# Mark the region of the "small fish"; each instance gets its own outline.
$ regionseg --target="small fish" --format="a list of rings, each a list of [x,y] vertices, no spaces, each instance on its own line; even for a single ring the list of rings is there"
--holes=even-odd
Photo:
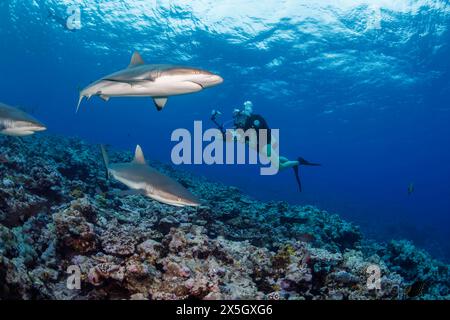
[[[415,188],[413,183],[410,183],[408,186],[408,195],[411,195],[413,193]]]

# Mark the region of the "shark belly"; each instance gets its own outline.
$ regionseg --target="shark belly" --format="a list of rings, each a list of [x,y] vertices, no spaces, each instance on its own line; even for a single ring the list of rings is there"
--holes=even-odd
[[[16,128],[8,128],[0,131],[0,135],[1,134],[9,136],[18,136],[16,137],[26,136],[34,134],[34,131],[27,130],[23,130]]]
[[[156,193],[148,192],[147,189],[153,190],[152,189],[154,188],[147,188],[150,187],[146,184],[142,182],[136,182],[122,177],[110,171],[115,179],[122,183],[131,189],[134,190],[140,191],[139,194],[145,195],[145,196],[162,203],[179,207],[184,207],[184,205],[180,204],[179,204]]]
[[[185,205],[177,203],[178,202],[171,201],[163,197],[159,196],[155,194],[147,194],[147,196],[154,200],[165,204],[174,206],[179,207],[185,207]]]
[[[110,171],[115,179],[120,182],[122,183],[131,189],[136,190],[145,190],[146,186],[145,183],[129,180],[118,175],[113,172]]]

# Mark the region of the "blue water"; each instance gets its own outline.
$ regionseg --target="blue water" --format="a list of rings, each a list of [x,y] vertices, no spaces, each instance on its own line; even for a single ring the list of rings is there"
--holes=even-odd
[[[21,106],[47,124],[49,133],[81,137],[93,143],[107,143],[121,149],[132,149],[139,142],[148,157],[170,163],[170,134],[174,128],[192,128],[194,120],[203,120],[208,126],[211,108],[221,109],[227,121],[233,109],[251,99],[256,113],[263,114],[272,128],[280,128],[281,153],[293,158],[300,155],[309,160],[322,163],[323,167],[302,169],[304,192],[299,193],[291,170],[272,177],[262,177],[255,166],[182,166],[185,169],[240,188],[261,200],[284,200],[292,203],[313,204],[359,224],[365,233],[377,239],[408,238],[440,258],[450,261],[449,235],[450,231],[450,6],[448,1],[365,1],[361,0],[279,1],[272,0],[244,1],[152,1],[148,0],[72,1],[1,0],[0,5],[0,102]],[[172,63],[200,67],[220,74],[225,80],[224,84],[196,94],[170,98],[165,110],[157,113],[150,98],[115,98],[106,103],[96,98],[82,104],[80,112],[75,114],[79,88],[105,75],[126,67],[134,50],[139,51],[148,63]],[[67,8],[74,3],[81,7],[81,30],[68,31],[58,19],[48,18],[49,8],[64,20]],[[408,197],[407,190],[409,183],[414,183],[415,192]]]

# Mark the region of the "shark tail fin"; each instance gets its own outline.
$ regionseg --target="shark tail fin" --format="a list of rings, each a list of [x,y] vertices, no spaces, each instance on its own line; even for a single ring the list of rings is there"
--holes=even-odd
[[[79,99],[76,111],[76,113],[78,113],[80,105],[84,97],[80,92],[80,94]]]
[[[101,145],[101,149],[103,160],[105,166],[107,178],[109,179],[110,178],[109,169],[108,171],[109,163],[109,158],[104,145]]]

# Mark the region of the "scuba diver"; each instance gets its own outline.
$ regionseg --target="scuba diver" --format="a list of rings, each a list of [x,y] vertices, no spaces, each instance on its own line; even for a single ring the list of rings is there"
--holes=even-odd
[[[246,101],[242,110],[238,109],[234,109],[233,114],[233,119],[227,122],[223,123],[218,122],[218,117],[222,115],[221,111],[212,110],[211,117],[212,121],[222,133],[225,141],[226,128],[224,128],[232,122],[234,130],[241,129],[245,132],[249,129],[253,129],[258,130],[263,129],[267,129],[267,144],[266,148],[259,148],[259,141],[257,141],[257,145],[253,147],[261,153],[263,149],[263,155],[270,157],[272,150],[271,146],[277,144],[270,132],[270,128],[266,120],[260,115],[253,113],[253,105],[251,101]],[[300,178],[299,169],[300,166],[322,166],[319,164],[310,162],[299,156],[296,160],[290,160],[286,157],[280,156],[277,158],[278,162],[279,171],[288,168],[293,168],[295,176],[300,192],[302,192],[302,186]]]

